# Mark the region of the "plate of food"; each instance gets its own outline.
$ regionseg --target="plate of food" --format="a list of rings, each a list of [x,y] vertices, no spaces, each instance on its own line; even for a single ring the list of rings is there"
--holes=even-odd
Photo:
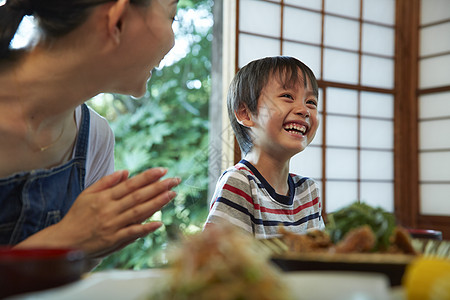
[[[291,233],[287,228],[280,227],[280,238],[267,239],[258,241],[271,253],[271,260],[284,271],[341,271],[381,273],[389,278],[391,287],[401,285],[403,276],[408,265],[419,256],[428,255],[438,255],[442,257],[450,257],[450,243],[446,241],[412,239],[408,231],[403,227],[396,225],[393,215],[386,212],[379,208],[374,208],[363,203],[355,203],[328,216],[328,220],[325,231],[312,230],[303,235]]]
[[[354,272],[375,273],[384,274],[389,278],[389,282],[392,287],[401,285],[403,276],[409,263],[411,263],[413,258],[408,256],[389,256],[373,254],[348,254],[344,255],[322,254],[315,254],[305,255],[290,253],[289,254],[278,256],[273,256],[271,260],[283,270],[288,272],[293,271],[343,271]]]

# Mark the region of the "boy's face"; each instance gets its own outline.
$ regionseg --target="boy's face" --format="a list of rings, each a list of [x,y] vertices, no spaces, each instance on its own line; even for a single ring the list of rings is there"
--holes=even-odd
[[[284,159],[288,159],[297,153],[303,151],[312,141],[316,133],[319,123],[317,107],[319,101],[313,93],[310,82],[305,89],[302,81],[294,87],[286,88],[276,79],[278,77],[271,76],[266,86],[264,87],[258,100],[258,114],[251,117],[254,124],[251,128],[254,146],[274,157]]]

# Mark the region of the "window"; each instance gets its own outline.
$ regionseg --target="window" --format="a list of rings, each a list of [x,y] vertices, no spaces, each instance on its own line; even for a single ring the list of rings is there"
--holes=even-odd
[[[287,55],[299,58],[313,70],[319,82],[321,123],[320,131],[311,145],[291,160],[291,171],[306,176],[312,177],[320,183],[323,202],[327,212],[335,210],[355,200],[361,200],[373,205],[379,205],[390,211],[394,208],[393,136],[394,80],[394,40],[395,0],[373,1],[346,0],[344,4],[340,1],[285,1],[239,0],[236,5],[238,13],[237,17],[236,60],[238,69],[255,58],[276,55]]]
[[[450,130],[450,1],[422,1],[419,32],[420,37],[419,52],[419,87],[418,91],[419,121],[419,157],[420,179],[420,215],[427,215],[450,216],[450,202],[447,197],[450,193],[450,134],[441,134]]]

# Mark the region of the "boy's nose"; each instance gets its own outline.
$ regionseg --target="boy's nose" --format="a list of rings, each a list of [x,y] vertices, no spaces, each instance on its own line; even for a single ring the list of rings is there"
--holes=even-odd
[[[305,118],[310,116],[309,108],[307,106],[300,104],[301,105],[297,105],[297,107],[295,109],[295,114],[305,117]]]

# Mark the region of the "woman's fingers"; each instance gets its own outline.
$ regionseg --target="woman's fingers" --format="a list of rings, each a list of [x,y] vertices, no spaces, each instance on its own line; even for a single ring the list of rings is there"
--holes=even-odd
[[[118,228],[129,226],[131,224],[139,224],[152,216],[156,212],[160,210],[176,196],[176,193],[173,191],[165,191],[155,197],[144,202],[129,208],[116,218],[116,222]]]
[[[98,181],[88,188],[86,190],[90,192],[91,193],[95,192],[99,192],[112,187],[122,182],[128,178],[128,171],[124,170],[120,170],[122,171],[117,171],[113,173],[102,178]]]
[[[142,223],[174,198],[176,193],[170,190],[182,181],[178,178],[160,179],[168,172],[164,168],[152,168],[129,179],[127,171],[118,171],[101,179],[83,192],[78,198],[68,213],[59,224],[63,231],[69,228],[73,228],[72,224],[83,227],[74,238],[77,244],[93,256],[100,256],[108,254],[132,242],[138,238],[145,236],[154,231],[162,224],[158,222]]]
[[[111,193],[112,198],[118,200],[141,188],[146,186],[157,181],[167,173],[167,169],[161,168],[152,168],[141,173],[129,179],[118,184],[111,189],[112,195]]]
[[[153,214],[161,209],[176,196],[175,192],[170,190],[182,181],[178,178],[169,178],[162,180],[159,179],[168,172],[164,169],[150,169],[150,170],[130,178],[111,189],[112,199],[116,199],[114,202],[114,208],[111,212],[114,216],[108,220],[109,226],[113,231],[114,247],[121,247],[120,245],[131,243],[138,238],[143,237],[154,231],[162,225],[160,222],[153,222],[142,224],[141,223],[150,218]],[[116,198],[122,194],[124,196],[119,199]]]
[[[118,202],[118,206],[119,212],[123,212],[129,209],[137,206],[147,201],[154,202],[152,199],[160,195],[169,191],[180,183],[180,178],[169,178],[167,179],[150,184],[132,192]],[[176,195],[173,194],[171,199]]]
[[[116,201],[120,208],[115,218],[110,220],[114,224],[110,224],[112,228],[116,228],[114,238],[121,244],[127,241],[131,242],[138,238],[145,236],[159,228],[162,224],[158,222],[153,222],[142,224],[141,223],[148,219],[156,212],[160,210],[176,196],[176,192],[170,190],[182,181],[178,178],[170,178],[156,182],[137,190],[120,200]]]
[[[137,224],[128,226],[124,228],[117,232],[117,239],[122,240],[130,242],[136,240],[137,238],[141,238],[144,237],[153,232],[159,228],[163,225],[161,222],[148,222],[150,223],[142,224]]]

